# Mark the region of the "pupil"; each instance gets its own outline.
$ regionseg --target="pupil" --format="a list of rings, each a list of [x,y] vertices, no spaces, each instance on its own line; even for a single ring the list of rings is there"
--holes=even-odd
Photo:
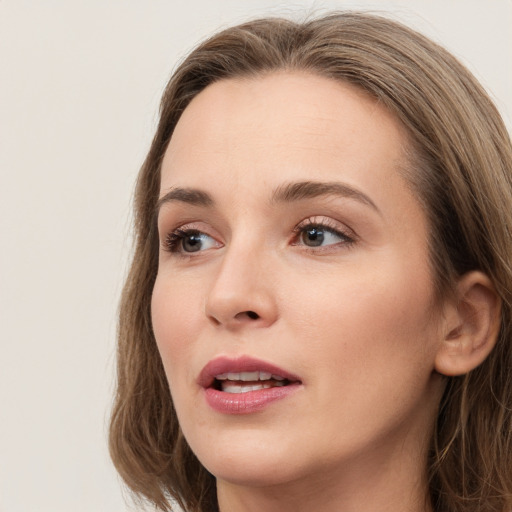
[[[324,238],[324,233],[322,229],[317,227],[306,230],[304,240],[305,244],[309,246],[319,246],[323,244]]]
[[[183,249],[187,252],[196,252],[200,250],[201,246],[201,239],[200,235],[196,234],[191,234],[184,238],[183,241]]]

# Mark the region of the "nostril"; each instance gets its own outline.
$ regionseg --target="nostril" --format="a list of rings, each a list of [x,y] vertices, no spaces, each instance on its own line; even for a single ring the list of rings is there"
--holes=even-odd
[[[249,310],[245,311],[242,311],[235,316],[235,319],[241,321],[249,319],[250,320],[256,320],[260,318],[259,314],[253,311]]]

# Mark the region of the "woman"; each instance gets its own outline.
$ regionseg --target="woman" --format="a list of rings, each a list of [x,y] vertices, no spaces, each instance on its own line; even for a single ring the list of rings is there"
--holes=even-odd
[[[136,250],[122,300],[118,357],[118,391],[111,424],[111,454],[119,472],[135,494],[168,511],[173,498],[187,511],[366,511],[509,511],[512,507],[512,348],[511,344],[512,154],[510,139],[492,102],[470,73],[442,48],[400,24],[367,14],[341,13],[300,24],[280,19],[265,19],[228,29],[200,45],[178,68],[164,93],[159,126],[138,181],[135,206]]]

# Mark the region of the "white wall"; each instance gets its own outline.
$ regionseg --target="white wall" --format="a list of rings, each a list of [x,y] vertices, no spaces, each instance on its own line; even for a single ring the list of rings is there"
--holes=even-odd
[[[512,124],[512,2],[508,0],[462,0],[344,1],[200,0],[182,1],[0,0],[0,390],[0,512],[119,512],[128,510],[106,451],[106,422],[112,390],[117,303],[130,246],[129,208],[132,185],[148,146],[155,123],[159,96],[174,64],[200,39],[218,28],[258,15],[297,12],[321,12],[327,8],[360,7],[389,11],[447,46],[473,70],[494,96],[510,128]]]

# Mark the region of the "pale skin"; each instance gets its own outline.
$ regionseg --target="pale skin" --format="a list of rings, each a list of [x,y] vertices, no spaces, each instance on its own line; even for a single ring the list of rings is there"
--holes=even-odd
[[[407,163],[403,154],[408,140],[399,122],[373,99],[351,86],[306,73],[279,72],[253,79],[220,81],[201,92],[183,112],[163,160],[158,228],[161,244],[159,268],[152,301],[153,327],[182,431],[199,460],[216,477],[220,512],[300,511],[351,512],[425,512],[431,510],[427,497],[427,452],[445,375],[463,374],[481,363],[492,349],[497,334],[500,304],[490,280],[478,271],[461,277],[455,298],[436,303],[428,255],[429,241],[426,216],[400,171]],[[267,361],[300,376],[300,390],[252,415],[219,414],[207,404],[197,380],[202,368],[215,357],[244,355]]]

